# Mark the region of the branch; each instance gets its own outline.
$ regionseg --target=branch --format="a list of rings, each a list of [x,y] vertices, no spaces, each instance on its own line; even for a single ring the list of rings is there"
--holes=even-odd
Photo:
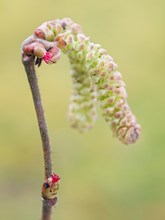
[[[45,173],[45,179],[49,178],[50,177],[52,173],[51,156],[51,149],[50,142],[48,134],[46,122],[44,114],[44,110],[43,107],[40,93],[38,83],[36,74],[34,66],[34,60],[35,60],[33,56],[28,56],[24,54],[23,55],[22,60],[28,79],[32,94],[37,117],[39,126],[42,143],[44,157]]]
[[[51,153],[51,149],[50,142],[48,134],[46,122],[44,114],[44,110],[43,107],[40,93],[36,74],[34,66],[34,62],[35,60],[34,56],[28,56],[24,54],[22,56],[22,60],[27,76],[31,90],[34,104],[38,121],[42,143],[44,159],[45,175],[45,182],[43,185],[43,189],[42,192],[43,196],[42,205],[42,220],[50,220],[51,218],[51,212],[52,206],[56,204],[57,198],[53,196],[54,197],[50,198],[49,191],[44,191],[49,189],[51,184],[51,188],[57,190],[58,184],[54,184],[53,186],[52,183],[57,183],[59,179],[59,178],[54,180],[54,182],[53,181],[52,177],[56,177],[55,173],[53,176],[52,174]],[[46,188],[44,188],[45,185]]]

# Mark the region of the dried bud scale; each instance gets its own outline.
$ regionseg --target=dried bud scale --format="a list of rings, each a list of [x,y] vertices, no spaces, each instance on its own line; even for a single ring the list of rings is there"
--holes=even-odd
[[[98,100],[102,109],[104,118],[110,126],[115,136],[125,144],[132,144],[138,139],[140,131],[140,126],[137,124],[135,116],[133,115],[127,102],[127,94],[125,88],[125,83],[124,83],[120,72],[116,71],[117,66],[112,57],[108,55],[107,51],[98,44],[94,44],[90,39],[83,34],[80,26],[72,21],[70,18],[65,18],[46,22],[36,29],[34,36],[38,39],[42,39],[50,43],[56,42],[57,47],[62,50],[62,52],[68,56],[71,64],[71,75],[73,83],[73,92],[69,107],[69,117],[71,125],[81,131],[84,131],[92,127],[97,117],[96,109],[97,101]],[[46,63],[53,63],[60,58],[59,52],[57,56],[49,58],[47,53],[42,54],[43,48],[40,48],[39,52],[34,54],[35,55],[44,59]],[[24,51],[33,55],[33,42],[30,48],[24,48]],[[47,52],[51,52],[52,45],[49,49],[45,48]]]

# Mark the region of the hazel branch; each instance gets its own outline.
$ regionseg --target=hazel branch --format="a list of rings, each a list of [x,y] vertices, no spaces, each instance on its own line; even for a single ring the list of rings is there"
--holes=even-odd
[[[32,56],[23,55],[22,59],[28,79],[32,94],[37,117],[41,136],[43,151],[44,155],[45,169],[45,179],[49,178],[50,177],[52,173],[51,156],[51,149],[50,142],[48,134],[46,122],[44,114],[44,111],[41,98],[40,92],[39,90],[37,78],[34,66],[34,57]]]

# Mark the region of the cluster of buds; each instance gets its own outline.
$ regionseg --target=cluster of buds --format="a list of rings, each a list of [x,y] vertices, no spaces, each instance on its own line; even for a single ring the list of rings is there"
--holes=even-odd
[[[59,182],[60,178],[57,174],[53,173],[48,179],[47,178],[43,184],[42,189],[42,198],[48,200],[52,200],[56,199],[56,195],[59,188]]]
[[[136,119],[127,103],[127,96],[124,83],[121,74],[116,70],[117,66],[112,57],[108,55],[107,51],[101,47],[101,45],[92,43],[89,38],[84,35],[79,25],[75,23],[69,18],[65,18],[46,22],[36,29],[33,36],[31,44],[25,43],[23,47],[24,53],[36,56],[37,58],[37,63],[39,66],[42,58],[47,64],[56,62],[60,57],[60,50],[69,57],[71,68],[71,74],[73,85],[73,92],[69,107],[69,119],[72,127],[76,128],[80,131],[84,131],[93,127],[97,117],[96,107],[98,101],[99,101],[105,119],[112,129],[114,135],[125,144],[132,144],[138,139],[140,132],[140,126],[136,121]]]
[[[63,19],[58,19],[50,21],[48,21],[44,23],[35,30],[34,35],[38,38],[43,39],[47,41],[52,42],[61,34],[68,32],[66,31],[71,31],[73,35],[75,35],[82,32],[80,26],[72,21],[70,18],[65,18]]]
[[[59,60],[61,56],[61,52],[59,48],[55,45],[56,46],[51,46],[47,49],[42,43],[38,42],[33,42],[33,43],[26,45],[23,48],[23,53],[27,54],[25,55],[33,56],[37,57],[36,62],[35,64],[39,66],[41,65],[42,60],[44,60],[46,64],[50,64],[55,63]]]

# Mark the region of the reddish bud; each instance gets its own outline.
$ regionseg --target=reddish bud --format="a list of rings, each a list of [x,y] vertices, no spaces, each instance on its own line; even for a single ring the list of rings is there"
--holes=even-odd
[[[36,29],[34,33],[38,38],[45,39],[45,33],[40,29]]]
[[[23,48],[24,53],[28,55],[33,55],[34,51],[34,49],[35,43],[31,43],[33,44],[28,45]]]

